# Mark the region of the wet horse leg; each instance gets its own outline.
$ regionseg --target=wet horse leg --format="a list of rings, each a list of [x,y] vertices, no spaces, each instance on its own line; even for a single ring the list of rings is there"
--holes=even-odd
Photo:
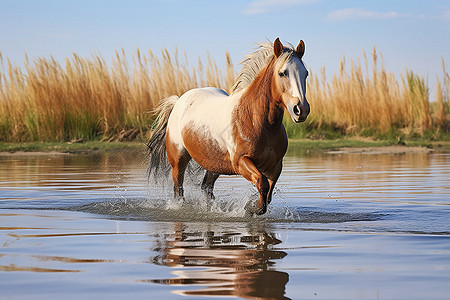
[[[270,189],[269,184],[267,177],[262,174],[257,168],[253,162],[249,157],[245,156],[239,160],[239,164],[238,169],[240,174],[249,181],[255,185],[258,190],[260,197],[257,202],[256,206],[246,206],[246,209],[251,213],[255,213],[261,215],[265,213],[267,209],[267,200],[269,189]]]
[[[269,186],[270,186],[268,194],[268,204],[270,204],[272,200],[272,196],[275,185],[281,173],[282,169],[282,161],[280,161],[271,172],[267,177],[268,177]]]
[[[183,185],[185,170],[187,166],[188,160],[185,164],[184,160],[180,160],[180,163],[176,164],[172,167],[172,176],[174,183],[174,198],[177,199],[184,199],[184,190]]]
[[[174,199],[180,200],[184,200],[184,193],[183,184],[185,171],[188,164],[191,159],[189,154],[186,149],[180,151],[166,138],[167,155],[169,162],[172,167],[172,177],[174,184]]]
[[[208,171],[206,171],[206,173],[203,179],[203,181],[201,187],[201,188],[205,195],[208,199],[213,200],[215,199],[213,192],[214,186],[215,181],[218,179],[219,175],[219,174]]]

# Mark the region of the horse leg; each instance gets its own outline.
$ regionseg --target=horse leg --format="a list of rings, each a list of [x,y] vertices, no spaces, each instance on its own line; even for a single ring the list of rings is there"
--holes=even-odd
[[[201,187],[201,188],[205,195],[208,199],[213,200],[215,199],[213,192],[215,181],[218,179],[219,175],[219,174],[208,171],[206,171],[206,173],[203,179],[203,181]]]
[[[268,204],[270,204],[272,200],[272,194],[276,183],[281,173],[282,169],[282,161],[280,161],[275,167],[272,171],[270,175],[268,177],[269,186],[270,186],[268,194]]]
[[[169,162],[172,167],[172,177],[174,184],[174,199],[179,200],[184,200],[184,193],[183,184],[185,171],[188,164],[191,159],[189,154],[186,149],[179,150],[167,137],[166,141],[167,155]]]
[[[249,157],[245,156],[239,160],[239,172],[242,176],[255,185],[258,190],[260,197],[257,202],[256,206],[246,206],[246,209],[251,213],[255,213],[261,215],[265,213],[267,209],[267,200],[269,189],[270,189],[269,184],[267,177],[262,174],[257,168],[253,162]]]
[[[185,170],[189,161],[185,162],[187,160],[181,159],[180,158],[179,162],[172,166],[172,176],[174,183],[174,198],[177,199],[183,199],[184,201],[184,191],[183,186],[184,176]]]

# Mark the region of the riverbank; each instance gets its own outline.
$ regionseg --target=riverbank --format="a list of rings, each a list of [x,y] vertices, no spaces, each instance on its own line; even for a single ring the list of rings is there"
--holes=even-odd
[[[0,152],[4,152],[14,153],[19,152],[28,153],[46,152],[65,153],[78,153],[100,151],[109,152],[107,151],[128,150],[146,150],[146,145],[141,142],[110,142],[90,141],[85,142],[79,142],[75,143],[67,142],[37,142],[15,143],[0,143]]]
[[[385,153],[392,153],[409,151],[420,151],[426,149],[437,149],[450,150],[450,141],[431,141],[423,139],[417,140],[406,140],[399,144],[397,141],[387,140],[377,140],[352,138],[352,139],[317,140],[307,139],[293,139],[289,140],[289,145],[288,152],[305,151],[332,151],[337,154],[339,151],[362,152],[371,152],[382,151]],[[84,153],[88,152],[101,151],[105,152],[126,150],[135,151],[147,151],[146,145],[142,142],[135,141],[131,142],[110,142],[88,141],[75,143],[65,142],[49,142],[19,143],[0,143],[0,153],[47,153],[51,152],[56,153]]]

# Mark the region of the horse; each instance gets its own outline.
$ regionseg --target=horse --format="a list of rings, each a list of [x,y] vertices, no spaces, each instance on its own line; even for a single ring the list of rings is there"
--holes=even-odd
[[[287,150],[288,141],[283,122],[284,109],[288,112],[293,122],[297,123],[305,121],[310,111],[310,107],[306,97],[306,81],[308,72],[302,60],[305,50],[305,45],[302,39],[295,49],[290,44],[286,46],[277,38],[274,42],[261,44],[259,49],[246,56],[229,95],[223,90],[211,87],[190,89],[180,97],[172,96],[163,100],[157,110],[154,132],[148,144],[150,151],[149,172],[155,174],[164,169],[172,169],[172,177],[174,184],[174,199],[184,200],[183,180],[187,166],[193,160],[206,171],[200,188],[208,199],[214,200],[214,184],[220,175],[241,175],[256,186],[260,197],[256,202],[245,207],[248,213],[259,215],[266,213],[267,207],[271,202],[273,190],[282,170],[282,160]]]

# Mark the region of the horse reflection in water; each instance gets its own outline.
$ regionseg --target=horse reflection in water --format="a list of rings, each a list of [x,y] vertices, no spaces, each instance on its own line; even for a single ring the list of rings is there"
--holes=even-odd
[[[206,230],[188,232],[185,225],[177,222],[174,235],[164,236],[155,250],[160,251],[159,255],[152,259],[155,264],[164,265],[179,269],[172,272],[178,278],[153,280],[149,282],[181,286],[201,286],[201,288],[192,290],[175,290],[174,293],[191,296],[235,296],[250,299],[290,299],[284,296],[285,286],[289,278],[287,273],[270,269],[276,264],[272,260],[281,259],[287,255],[284,251],[271,250],[272,246],[282,242],[273,235],[263,230],[246,234],[217,232]],[[181,269],[181,267],[189,267],[188,271]]]

